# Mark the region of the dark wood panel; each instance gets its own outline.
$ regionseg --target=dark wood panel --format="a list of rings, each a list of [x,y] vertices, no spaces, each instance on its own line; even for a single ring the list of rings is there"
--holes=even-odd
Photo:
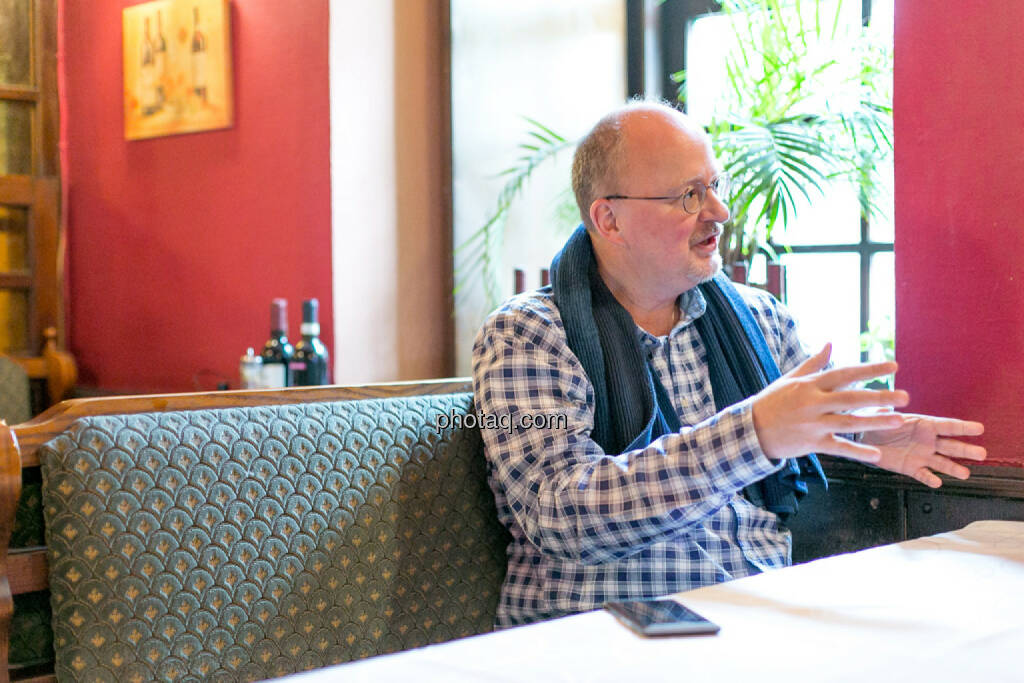
[[[908,537],[912,538],[946,532],[961,528],[974,521],[994,519],[1024,521],[1024,501],[998,497],[969,496],[944,493],[940,491],[928,492],[913,491],[907,493],[907,515]]]
[[[13,100],[35,102],[39,97],[39,90],[29,87],[21,87],[9,85],[4,85],[0,87],[0,99],[7,100]]]
[[[798,563],[836,554],[855,551],[874,546],[897,542],[903,539],[904,517],[903,493],[896,489],[843,481],[830,481],[829,490],[825,491],[820,483],[811,483],[809,494],[801,503],[799,512],[788,525],[793,535],[793,562]]]
[[[63,325],[61,288],[58,263],[59,219],[58,215],[59,183],[56,177],[39,177],[34,179],[33,188],[34,198],[31,216],[33,287],[31,323],[30,328],[30,348],[35,350],[43,346],[43,330],[52,327],[59,330]]]
[[[8,572],[11,594],[16,595],[42,590],[49,588],[48,579],[48,565],[45,546],[39,548],[10,550],[8,557]]]
[[[1024,499],[1024,467],[975,465],[965,462],[971,472],[971,477],[967,480],[959,480],[940,474],[943,481],[941,492],[983,496],[988,495]],[[908,490],[927,492],[932,490],[908,477],[845,459],[828,456],[822,456],[822,465],[829,479],[861,482],[879,486]]]
[[[25,667],[12,666],[10,669],[10,680],[14,683],[56,683],[56,678],[52,671],[52,663],[48,664]]]
[[[17,502],[20,496],[22,475],[18,454],[18,445],[12,429],[0,421],[0,570],[9,570],[9,544],[13,529]],[[7,676],[7,663],[9,659],[10,629],[13,610],[13,598],[9,580],[0,580],[0,682]]]
[[[6,273],[0,273],[0,287],[8,289],[30,289],[33,281],[32,275],[24,272],[17,272],[13,273],[10,272]]]
[[[5,204],[23,206],[29,206],[33,203],[34,192],[33,179],[31,176],[10,174],[12,175],[0,175],[0,204]]]
[[[60,172],[59,163],[59,110],[57,74],[57,0],[37,0],[36,38],[38,49],[36,56],[38,73],[37,77],[39,85],[38,128],[37,138],[39,146],[36,161],[35,174],[43,176],[58,176]]]

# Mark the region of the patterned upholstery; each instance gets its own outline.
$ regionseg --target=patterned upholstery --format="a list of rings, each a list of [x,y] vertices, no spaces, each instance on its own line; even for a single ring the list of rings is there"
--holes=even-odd
[[[49,590],[14,596],[14,608],[10,630],[10,646],[8,660],[11,666],[27,666],[50,662],[54,660]],[[39,467],[23,470],[22,492],[18,502],[10,544],[11,549],[45,545],[44,525],[39,476]]]
[[[4,420],[9,424],[15,424],[26,421],[31,418],[31,403],[29,379],[24,369],[16,362],[0,355],[0,419]]]
[[[489,631],[505,569],[505,532],[497,522],[478,432],[435,428],[438,414],[471,410],[471,395],[459,394],[343,402],[83,418],[41,450],[58,680],[104,681],[254,680]]]
[[[45,545],[44,524],[42,505],[41,485],[38,468],[23,470],[22,490],[16,507],[14,526],[9,544],[10,548],[22,548],[40,546]]]
[[[52,633],[50,626],[49,592],[44,591],[14,597],[14,609],[10,629],[9,665],[26,666],[53,661]],[[9,547],[14,548],[44,545],[43,517],[39,468],[23,470],[22,492],[18,502]],[[0,356],[0,417],[11,425],[31,418],[31,383],[23,368],[12,360]]]
[[[25,667],[54,662],[53,635],[51,626],[50,591],[39,591],[13,596],[14,608],[10,630],[9,665],[13,667]]]

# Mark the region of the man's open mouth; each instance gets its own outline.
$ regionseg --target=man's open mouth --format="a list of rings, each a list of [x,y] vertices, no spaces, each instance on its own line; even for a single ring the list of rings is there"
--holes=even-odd
[[[696,243],[695,246],[706,247],[712,247],[717,246],[718,238],[720,234],[719,232],[713,232],[708,236],[704,239]]]

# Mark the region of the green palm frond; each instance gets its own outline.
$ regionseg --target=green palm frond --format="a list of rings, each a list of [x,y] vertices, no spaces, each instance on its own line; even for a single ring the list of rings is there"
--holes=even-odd
[[[892,151],[891,50],[871,43],[864,35],[840,36],[841,2],[834,6],[834,13],[824,12],[822,3],[796,0],[722,0],[723,12],[729,17],[736,44],[726,59],[727,85],[725,115],[718,116],[707,126],[717,155],[736,182],[731,201],[732,216],[723,243],[727,261],[745,258],[766,247],[774,229],[793,220],[801,205],[823,196],[835,182],[851,182],[857,187],[862,213],[870,218],[880,212],[875,198],[879,183],[876,166]],[[679,99],[685,101],[685,72],[673,75],[680,84]]]
[[[498,196],[494,209],[484,224],[455,248],[455,258],[465,266],[457,269],[455,295],[459,295],[464,287],[473,282],[482,282],[488,304],[492,306],[499,302],[500,292],[498,255],[504,238],[504,231],[509,211],[536,169],[565,149],[576,144],[538,121],[524,116],[529,127],[527,131],[528,140],[517,146],[521,153],[514,165],[502,171],[499,175],[507,178]]]
[[[766,240],[779,222],[785,224],[796,211],[795,197],[799,195],[810,201],[823,192],[839,161],[830,146],[824,141],[818,128],[820,121],[815,117],[802,117],[798,120],[786,119],[771,122],[735,121],[726,129],[720,130],[714,139],[715,151],[724,161],[724,168],[734,178],[736,188],[730,200],[735,222],[742,224],[753,222],[762,222]]]

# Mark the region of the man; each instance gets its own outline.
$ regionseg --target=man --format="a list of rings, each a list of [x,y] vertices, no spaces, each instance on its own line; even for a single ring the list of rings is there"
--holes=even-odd
[[[795,511],[807,477],[822,476],[813,453],[826,453],[865,461],[939,487],[937,472],[964,479],[970,472],[949,457],[983,460],[985,450],[949,437],[981,434],[981,423],[902,414],[888,410],[908,404],[907,392],[850,389],[849,384],[896,371],[895,362],[828,370],[829,346],[809,358],[800,346],[790,314],[768,294],[729,283],[719,272],[718,236],[730,213],[724,202],[726,180],[703,131],[669,106],[640,102],[606,115],[578,146],[573,165],[573,184],[583,223],[552,264],[552,286],[510,299],[486,320],[474,345],[474,386],[478,411],[507,418],[512,430],[482,430],[499,517],[512,534],[508,570],[497,615],[498,626],[510,626],[595,608],[609,600],[650,598],[789,565],[792,541],[783,519]],[[565,417],[537,429],[538,415]],[[841,434],[860,434],[859,442]]]

